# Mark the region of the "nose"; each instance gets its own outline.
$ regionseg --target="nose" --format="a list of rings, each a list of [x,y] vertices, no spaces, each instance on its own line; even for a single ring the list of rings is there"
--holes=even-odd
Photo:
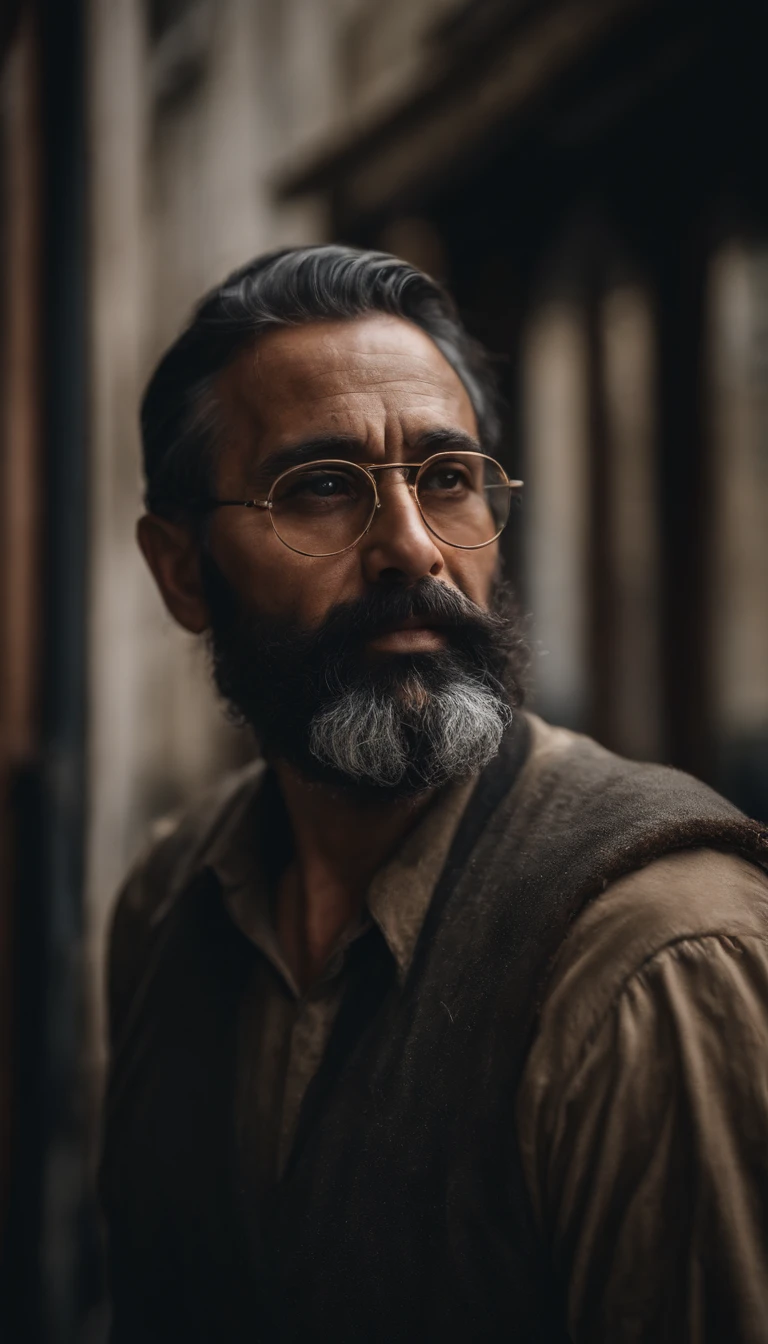
[[[408,485],[400,473],[387,471],[381,474],[377,483],[380,503],[368,532],[360,544],[365,578],[370,583],[393,582],[407,585],[427,576],[436,577],[443,570],[445,562],[436,540],[422,519],[412,486]]]

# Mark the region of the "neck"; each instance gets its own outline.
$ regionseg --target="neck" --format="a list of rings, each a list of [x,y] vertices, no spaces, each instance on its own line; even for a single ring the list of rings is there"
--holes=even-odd
[[[293,862],[286,871],[278,893],[277,930],[285,954],[302,990],[319,975],[343,932],[359,917],[368,885],[378,869],[410,831],[431,800],[432,792],[413,799],[386,802],[360,802],[341,792],[306,782],[294,769],[283,763],[276,763],[276,772],[293,831],[295,853]]]

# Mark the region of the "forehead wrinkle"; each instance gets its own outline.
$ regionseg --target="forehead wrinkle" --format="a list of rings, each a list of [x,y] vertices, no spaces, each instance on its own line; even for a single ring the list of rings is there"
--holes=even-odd
[[[312,405],[319,405],[323,403],[340,401],[346,404],[374,403],[378,401],[382,411],[386,411],[386,405],[378,395],[382,384],[377,384],[367,388],[347,389],[332,389],[314,396],[312,400]],[[426,400],[439,401],[449,407],[457,407],[461,399],[458,395],[446,396],[445,390],[438,387],[420,386],[414,400],[414,407]],[[400,408],[406,413],[413,408],[408,406]],[[399,385],[391,380],[385,386]]]
[[[346,385],[329,391],[326,396],[341,395],[352,396],[376,392],[376,388],[401,386],[401,387],[430,385],[454,397],[458,395],[459,389],[452,386],[454,377],[463,386],[455,373],[452,377],[438,375],[425,361],[421,369],[414,368],[415,361],[408,361],[408,367],[400,371],[384,373],[379,360],[374,371],[364,376],[361,369],[356,380],[353,360],[339,361],[338,366],[330,368],[326,365],[314,369],[295,364],[290,372],[288,383],[307,388],[316,382],[330,379],[345,380]],[[270,379],[267,370],[263,370],[260,380],[264,386]],[[448,365],[447,374],[454,374]],[[349,385],[350,378],[353,384]]]
[[[257,444],[268,453],[285,434],[296,439],[306,437],[300,422],[302,405],[310,401],[314,415],[321,406],[332,419],[328,425],[306,426],[310,437],[320,432],[338,433],[350,413],[356,437],[371,442],[383,427],[386,439],[392,413],[401,421],[418,417],[420,408],[440,404],[443,416],[477,430],[474,409],[464,384],[432,339],[410,324],[397,321],[398,332],[403,324],[409,331],[410,348],[404,351],[394,339],[394,331],[377,319],[375,348],[356,345],[346,349],[335,332],[315,332],[313,344],[304,339],[295,352],[282,343],[293,334],[293,329],[278,328],[247,346],[217,378],[232,431],[253,449],[255,438],[265,436],[274,442]],[[397,408],[388,405],[387,390],[403,387],[411,392],[414,403]],[[324,380],[336,385],[321,390],[316,385]],[[275,336],[279,345],[270,347],[269,336]],[[356,387],[342,381],[351,375]],[[382,330],[389,339],[382,342]]]
[[[372,375],[378,383],[406,383],[415,379],[448,385],[461,381],[455,371],[436,346],[431,343],[430,358],[415,350],[405,351],[398,347],[387,349],[345,351],[338,347],[332,347],[339,358],[333,366],[306,370],[308,378],[314,379],[336,372],[346,374],[355,373],[355,365],[372,365]]]
[[[310,383],[336,373],[349,374],[357,365],[372,364],[376,369],[376,382],[410,382],[414,377],[445,384],[461,381],[449,362],[428,334],[411,322],[381,314],[372,314],[354,321],[334,323],[327,326],[342,328],[340,332],[323,330],[323,322],[305,324],[304,328],[276,328],[248,349],[252,370],[261,381],[287,370],[294,380]],[[297,330],[304,332],[312,326],[314,338],[312,344],[304,343],[286,359],[286,352],[269,340],[271,335],[283,339]],[[367,327],[374,330],[376,339],[367,345],[359,343],[360,333]],[[397,373],[386,377],[381,364],[396,362],[401,366]],[[353,347],[344,344],[343,335],[352,329],[358,338]],[[409,349],[402,349],[404,339],[408,341]],[[269,364],[277,363],[277,368],[270,371]]]

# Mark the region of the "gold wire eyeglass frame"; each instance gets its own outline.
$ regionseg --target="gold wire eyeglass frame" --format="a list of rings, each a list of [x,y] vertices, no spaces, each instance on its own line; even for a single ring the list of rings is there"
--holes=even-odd
[[[273,530],[279,541],[293,552],[309,558],[324,558],[345,553],[356,546],[369,531],[381,503],[374,473],[395,470],[406,472],[406,483],[414,498],[424,525],[439,540],[458,549],[469,550],[482,549],[496,541],[507,525],[509,514],[493,536],[485,541],[472,545],[450,542],[439,534],[426,518],[419,499],[418,484],[426,469],[441,461],[454,461],[469,457],[489,462],[500,472],[504,480],[484,488],[512,491],[522,488],[523,481],[509,479],[501,464],[487,454],[461,450],[435,454],[420,463],[399,462],[375,464],[362,464],[343,459],[325,459],[298,465],[281,473],[272,484],[266,499],[209,499],[206,504],[211,508],[226,507],[257,508],[268,511]],[[370,480],[373,488],[374,500],[366,525],[355,539],[345,547],[326,553],[306,552],[290,544],[279,532],[274,519],[274,492],[286,479],[301,472],[339,466],[363,472]],[[408,479],[415,472],[415,479]]]

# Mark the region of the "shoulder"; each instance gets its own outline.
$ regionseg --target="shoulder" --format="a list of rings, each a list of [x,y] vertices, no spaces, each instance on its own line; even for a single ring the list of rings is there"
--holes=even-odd
[[[688,954],[704,961],[710,983],[736,957],[745,975],[753,957],[768,960],[768,881],[764,832],[706,786],[672,769],[622,760],[582,736],[532,719],[532,743],[529,761],[532,795],[557,796],[557,817],[567,816],[570,830],[568,880],[576,883],[600,854],[612,853],[593,897],[576,916],[552,963],[542,996],[537,1028],[526,1066],[520,1100],[555,1098],[600,1037],[605,1045],[619,1011],[643,980],[643,1012],[637,1026],[652,1033],[654,1010],[669,987],[663,972],[676,967],[676,992],[689,998],[708,993],[700,978],[683,974],[683,960]],[[577,808],[561,801],[571,782],[582,779]],[[611,1068],[610,1050],[604,1064]]]
[[[641,833],[644,824],[661,825],[677,832],[684,841],[690,828],[710,823],[734,826],[745,824],[745,834],[753,836],[761,830],[731,803],[704,782],[674,767],[621,757],[584,734],[552,725],[529,713],[530,747],[524,773],[530,794],[545,806],[556,808],[559,813],[568,807],[581,824],[594,824],[595,817],[611,823],[619,822],[628,833]],[[692,830],[688,842],[695,838]]]
[[[569,1069],[632,980],[665,952],[687,942],[727,941],[732,945],[755,943],[768,949],[768,874],[739,855],[702,848],[669,853],[611,883],[578,917],[560,949],[550,977],[540,1017],[537,1045],[544,1054],[556,1045],[560,1068]]]
[[[108,987],[112,1027],[132,993],[157,937],[172,910],[194,876],[227,849],[229,839],[256,802],[264,772],[264,762],[254,761],[237,771],[229,773],[182,810],[155,823],[147,844],[127,875],[117,897],[110,931],[108,955]]]
[[[768,865],[768,833],[701,781],[670,767],[622,759],[585,736],[548,725],[530,715],[531,743],[526,763],[509,797],[510,839],[524,838],[523,866],[527,865],[532,880],[545,876],[548,885],[566,879],[570,892],[588,897],[596,877],[603,886],[646,865],[664,853],[701,847],[730,850]]]
[[[233,830],[257,795],[264,770],[263,761],[254,761],[220,779],[183,809],[161,819],[154,824],[147,844],[127,876],[118,897],[118,907],[140,919],[156,923],[195,871],[205,866],[212,856],[225,847],[227,834]]]

